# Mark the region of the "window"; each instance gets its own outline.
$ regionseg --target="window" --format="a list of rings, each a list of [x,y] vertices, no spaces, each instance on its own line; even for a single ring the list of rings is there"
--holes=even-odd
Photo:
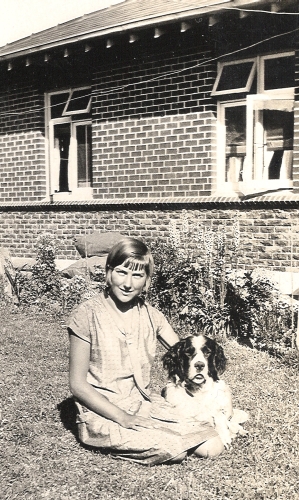
[[[250,59],[251,67],[244,66],[243,77],[238,74],[234,79],[232,75],[232,69],[238,67],[238,63],[227,63],[226,67],[231,69],[224,73],[224,65],[219,65],[219,74],[214,86],[213,95],[230,94],[230,100],[218,102],[218,192],[231,191],[247,194],[292,187],[293,136],[294,128],[294,57],[292,53],[258,57],[255,62]],[[256,78],[257,92],[252,93],[252,81]],[[244,95],[240,99],[233,95],[239,93],[241,88]],[[256,75],[252,74],[252,67],[256,71]],[[245,85],[247,89],[246,94],[244,90]]]
[[[71,91],[67,102],[62,115],[66,115],[82,113],[86,113],[90,111],[91,103],[91,99],[90,92],[86,92],[87,89],[83,88],[84,89],[78,89]]]
[[[295,63],[295,57],[292,55],[282,56],[273,55],[262,58],[263,63],[262,67],[263,71],[261,84],[262,88],[266,91],[277,89],[290,88],[294,87]]]
[[[211,95],[217,95],[249,91],[251,87],[255,74],[256,66],[256,62],[253,58],[249,60],[237,61],[229,63],[220,63],[218,70],[218,75]]]
[[[86,87],[47,94],[47,108],[48,128],[49,150],[49,172],[50,193],[55,200],[78,199],[88,199],[92,198],[92,153],[91,120],[90,112],[91,106],[91,93],[90,88]]]

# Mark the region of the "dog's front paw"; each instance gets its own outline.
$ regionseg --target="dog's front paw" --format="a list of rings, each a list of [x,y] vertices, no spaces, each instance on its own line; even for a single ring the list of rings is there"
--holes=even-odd
[[[232,444],[232,440],[229,431],[228,433],[224,432],[226,433],[221,433],[220,436],[221,439],[225,448],[226,449],[230,449],[230,448]]]
[[[234,438],[238,435],[244,436],[244,435],[248,434],[248,433],[242,426],[235,422],[231,421],[228,424],[229,430],[232,437]]]

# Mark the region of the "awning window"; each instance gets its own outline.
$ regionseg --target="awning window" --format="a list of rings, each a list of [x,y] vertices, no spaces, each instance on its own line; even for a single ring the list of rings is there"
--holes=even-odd
[[[86,113],[89,113],[91,105],[91,95],[90,88],[83,88],[79,89],[76,89],[70,92],[70,95],[62,114],[65,116],[66,115]]]
[[[256,69],[256,61],[252,59],[253,60],[247,60],[235,62],[225,63],[220,64],[218,74],[212,93],[212,95],[216,95],[241,92],[249,92],[255,75]]]

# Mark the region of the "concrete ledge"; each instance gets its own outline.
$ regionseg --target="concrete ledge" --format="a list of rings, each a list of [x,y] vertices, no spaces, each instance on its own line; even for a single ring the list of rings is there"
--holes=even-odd
[[[250,207],[265,206],[286,207],[284,206],[298,207],[299,203],[299,194],[291,192],[293,190],[283,189],[271,192],[255,193],[240,196],[225,194],[227,195],[191,196],[165,197],[138,196],[134,198],[109,198],[86,200],[71,201],[69,200],[53,201],[45,200],[25,202],[0,202],[0,211],[17,210],[38,210],[57,211],[65,209],[75,210],[79,208],[87,210],[112,207],[116,210],[119,207],[132,209],[132,207],[147,206],[158,208],[163,208],[167,207],[176,208],[177,206],[184,207],[192,206],[205,207],[216,207],[220,205],[235,207]]]
[[[299,295],[299,271],[273,271],[266,269],[265,271],[263,268],[263,273],[277,285],[280,292],[285,295],[292,295],[296,296]]]
[[[36,260],[33,258],[11,257],[11,261],[14,268],[18,270],[31,270],[33,265],[36,263]],[[61,271],[65,269],[75,262],[79,259],[55,259],[55,264],[58,270]]]

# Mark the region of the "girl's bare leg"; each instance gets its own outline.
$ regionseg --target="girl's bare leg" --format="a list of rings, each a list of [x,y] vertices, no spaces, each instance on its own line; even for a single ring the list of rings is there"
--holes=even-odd
[[[195,449],[194,454],[199,457],[204,458],[215,458],[221,454],[224,450],[224,446],[219,436],[210,439],[205,442],[201,445]]]

